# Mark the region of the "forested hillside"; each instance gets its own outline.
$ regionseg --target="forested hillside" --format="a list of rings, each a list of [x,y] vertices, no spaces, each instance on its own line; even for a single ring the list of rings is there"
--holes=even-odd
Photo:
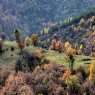
[[[14,30],[14,28],[21,28],[24,33],[23,34],[27,35],[32,33],[33,32],[39,32],[45,24],[50,23],[55,23],[66,18],[74,16],[77,16],[87,11],[89,11],[90,8],[94,6],[95,2],[94,0],[0,0],[0,31],[4,32],[6,34],[11,37],[13,35],[11,35]]]

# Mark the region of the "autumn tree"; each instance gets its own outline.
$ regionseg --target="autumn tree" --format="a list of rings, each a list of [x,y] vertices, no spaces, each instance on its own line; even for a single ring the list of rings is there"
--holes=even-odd
[[[38,35],[36,34],[32,34],[31,39],[33,45],[36,46],[37,46],[38,42]]]

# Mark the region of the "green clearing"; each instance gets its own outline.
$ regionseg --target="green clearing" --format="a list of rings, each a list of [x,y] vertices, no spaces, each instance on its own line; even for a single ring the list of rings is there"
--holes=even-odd
[[[58,64],[64,64],[67,68],[69,64],[67,60],[66,61],[66,57],[64,53],[57,53],[53,51],[48,51],[45,55],[46,58]],[[82,61],[82,59],[86,59],[91,58],[89,56],[85,56],[79,55],[81,56],[75,56],[75,61],[74,68],[77,68],[82,65],[83,66],[88,66],[84,63],[90,63],[90,61]]]
[[[67,68],[68,66],[68,61],[67,61],[65,56],[64,53],[60,53],[52,51],[47,51],[45,50],[44,54],[46,59],[48,59],[55,63],[60,64],[64,64]],[[74,68],[77,68],[82,65],[83,66],[85,67],[86,66],[88,65],[84,63],[91,63],[90,60],[84,61],[81,60],[84,59],[91,59],[91,57],[89,56],[78,55],[76,56],[75,57],[75,61]],[[17,46],[16,42],[5,41],[4,44],[5,47],[9,47],[10,49],[11,46],[16,47],[17,47]],[[35,53],[35,51],[39,48],[36,47],[30,46],[24,49],[30,52],[28,53]],[[18,52],[18,49],[17,50]]]

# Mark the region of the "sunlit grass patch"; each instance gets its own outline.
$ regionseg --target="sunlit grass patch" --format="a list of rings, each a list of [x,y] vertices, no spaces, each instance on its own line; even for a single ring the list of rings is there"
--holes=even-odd
[[[64,53],[60,53],[53,51],[43,50],[46,52],[42,53],[46,56],[44,57],[49,60],[54,62],[54,63],[66,65],[64,66],[68,67],[69,63],[69,62]],[[86,67],[84,66],[88,66],[84,63],[90,63],[90,60],[84,61],[81,59],[90,59],[90,57],[89,56],[79,55],[74,57],[75,58],[74,67],[75,68],[77,68],[82,65],[82,66]],[[18,47],[16,42],[14,41],[5,41],[4,44],[5,46],[10,47],[14,46],[17,50],[16,51],[18,51]],[[37,49],[38,51],[39,48],[38,47],[30,46],[28,47],[26,47],[25,50],[32,54],[33,53],[35,53]],[[17,52],[13,52],[15,53]]]

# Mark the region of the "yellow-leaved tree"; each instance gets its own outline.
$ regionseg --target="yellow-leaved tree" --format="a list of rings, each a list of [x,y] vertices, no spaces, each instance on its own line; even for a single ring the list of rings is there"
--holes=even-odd
[[[90,65],[89,70],[89,79],[90,81],[94,81],[95,83],[95,60],[93,60]]]
[[[30,37],[26,37],[25,40],[25,46],[29,46],[33,43],[32,42]]]
[[[38,42],[38,35],[36,34],[32,34],[31,39],[33,45],[36,46],[37,46]]]

